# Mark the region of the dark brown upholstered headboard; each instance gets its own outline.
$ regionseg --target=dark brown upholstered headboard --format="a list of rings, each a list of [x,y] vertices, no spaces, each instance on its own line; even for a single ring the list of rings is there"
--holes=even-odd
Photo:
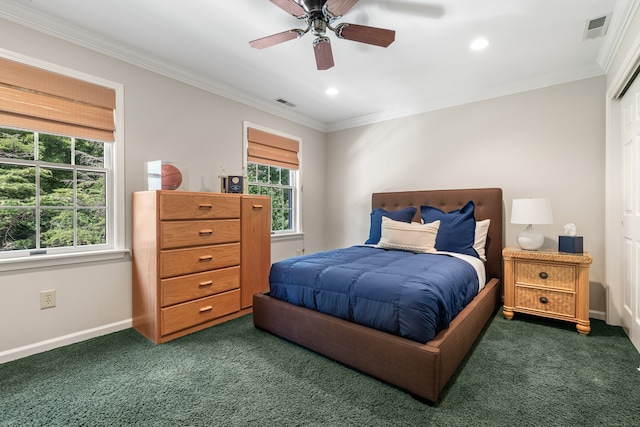
[[[502,249],[504,245],[503,234],[503,209],[502,190],[498,188],[482,188],[475,189],[437,190],[394,192],[376,193],[372,194],[372,209],[381,208],[390,211],[412,206],[418,209],[414,220],[420,223],[420,206],[429,205],[447,212],[463,207],[469,200],[473,200],[475,205],[475,217],[477,221],[487,219],[491,220],[488,233],[486,253],[487,257],[486,271],[488,280],[492,278],[499,278],[502,282]]]

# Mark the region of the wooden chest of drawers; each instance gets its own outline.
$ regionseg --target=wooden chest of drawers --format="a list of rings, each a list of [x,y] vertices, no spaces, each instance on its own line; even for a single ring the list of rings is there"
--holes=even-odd
[[[251,297],[253,293],[268,289],[268,277],[270,265],[270,201],[269,197],[231,194],[161,191],[147,191],[133,193],[133,276],[132,307],[133,327],[153,342],[161,343],[247,313],[251,310]]]
[[[579,333],[586,334],[590,333],[589,308],[589,268],[592,261],[590,254],[574,254],[549,251],[527,251],[512,247],[508,247],[503,250],[504,268],[504,301],[503,314],[505,318],[512,319],[515,312],[519,312],[574,322]]]

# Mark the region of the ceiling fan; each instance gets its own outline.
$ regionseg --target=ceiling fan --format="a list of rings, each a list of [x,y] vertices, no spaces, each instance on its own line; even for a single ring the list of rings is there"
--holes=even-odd
[[[341,23],[332,28],[333,23],[340,18],[356,4],[358,0],[269,0],[286,12],[301,20],[305,21],[307,25],[306,29],[292,29],[248,42],[254,48],[261,49],[301,37],[310,31],[316,37],[313,42],[313,46],[318,70],[326,70],[334,66],[333,56],[330,41],[326,34],[327,29],[333,31],[338,38],[384,47],[389,46],[395,39],[395,31],[386,29],[347,23]]]

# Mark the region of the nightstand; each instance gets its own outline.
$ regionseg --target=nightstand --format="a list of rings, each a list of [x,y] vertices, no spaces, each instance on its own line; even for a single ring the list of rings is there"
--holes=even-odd
[[[562,320],[576,323],[576,328],[579,333],[586,334],[590,333],[589,308],[589,270],[592,259],[588,253],[576,254],[545,250],[529,251],[514,247],[507,247],[503,249],[504,269],[504,299],[503,314],[506,319],[512,319],[516,312]]]

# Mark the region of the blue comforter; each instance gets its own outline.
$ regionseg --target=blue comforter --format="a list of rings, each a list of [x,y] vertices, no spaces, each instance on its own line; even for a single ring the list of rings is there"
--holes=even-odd
[[[389,250],[365,246],[355,246],[291,258],[272,265],[270,276],[270,295],[275,298],[363,325],[424,343],[432,340],[439,331],[447,327],[451,321],[476,295],[479,287],[477,274],[473,266],[461,259],[443,254],[415,254],[410,252]]]

